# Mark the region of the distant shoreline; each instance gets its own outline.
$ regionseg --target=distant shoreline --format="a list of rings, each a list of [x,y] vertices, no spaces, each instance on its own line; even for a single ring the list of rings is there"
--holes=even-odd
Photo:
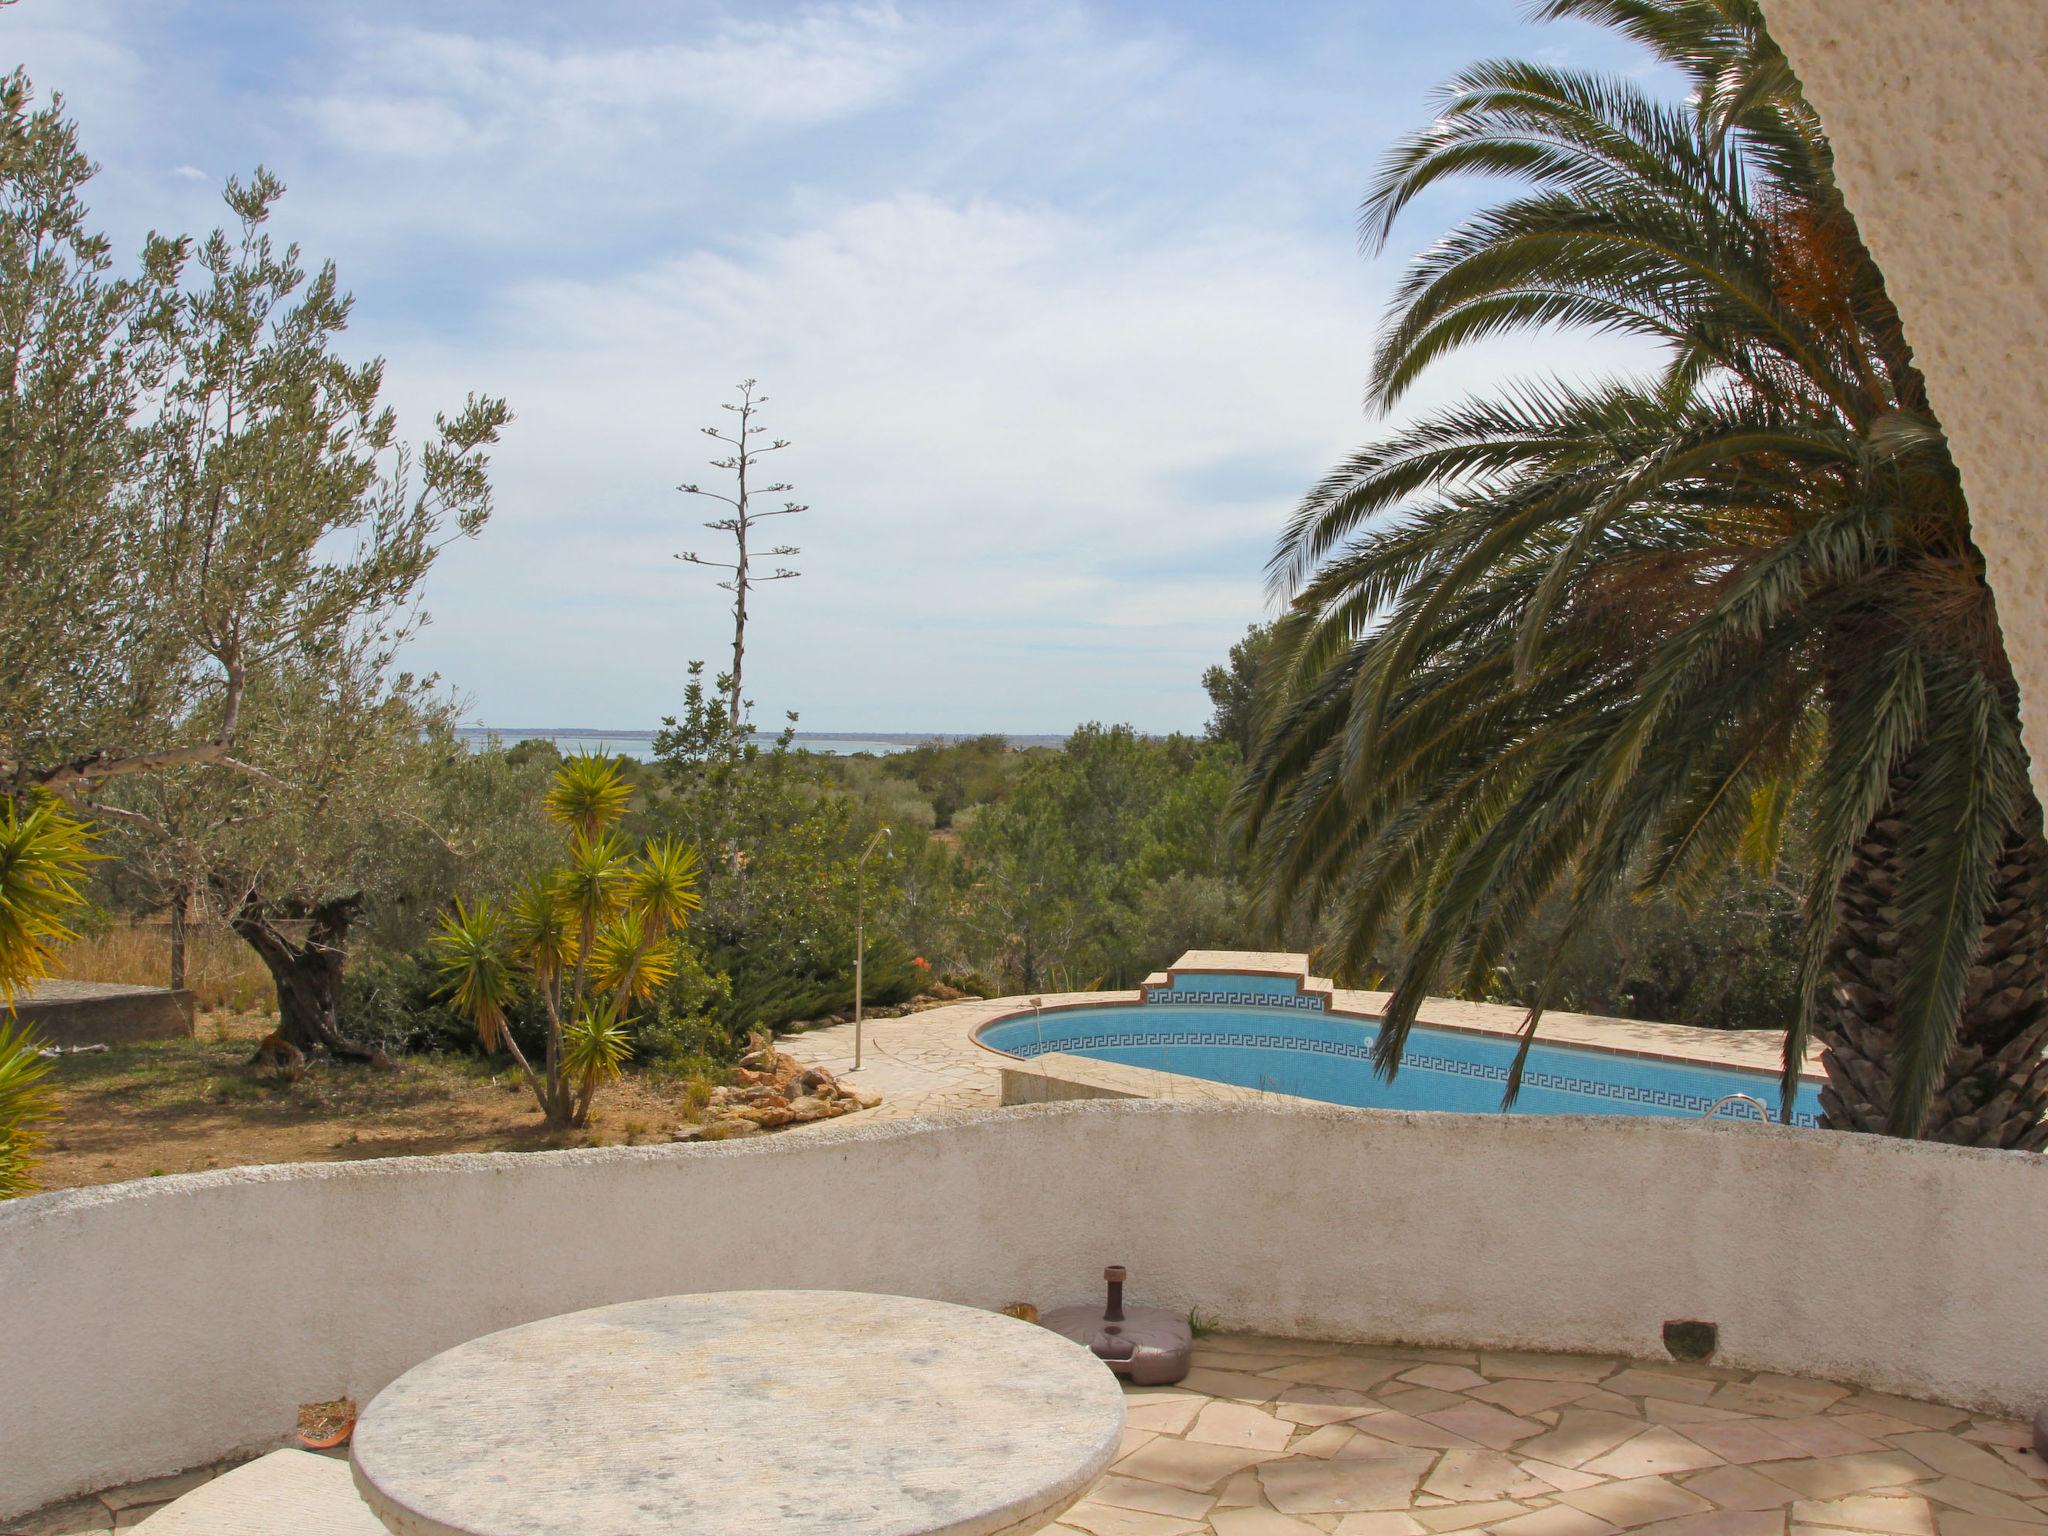
[[[1065,734],[816,731],[798,729],[792,736],[793,745],[840,755],[854,755],[865,750],[883,754],[929,745],[944,745],[972,740],[984,735],[998,735],[1012,748],[1057,747],[1065,742]],[[465,725],[457,727],[457,735],[474,746],[495,739],[510,745],[529,740],[546,740],[556,743],[607,743],[631,756],[650,755],[655,729],[605,729],[585,727],[530,727]],[[756,731],[752,739],[763,744],[775,741],[777,733]]]
[[[970,740],[986,735],[1000,735],[1006,740],[1035,743],[1057,743],[1066,740],[1065,734],[995,732],[844,731],[799,730],[795,734],[801,738],[890,742],[905,745],[917,745],[929,742],[956,742]],[[651,738],[658,732],[654,729],[529,726],[464,725],[457,728],[459,734],[471,736],[568,737]],[[756,731],[756,735],[772,738],[773,733]]]

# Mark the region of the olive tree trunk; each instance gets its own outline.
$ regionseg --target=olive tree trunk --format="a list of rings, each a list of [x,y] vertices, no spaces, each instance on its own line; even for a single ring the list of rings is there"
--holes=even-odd
[[[232,908],[230,925],[255,951],[273,978],[279,1009],[279,1035],[308,1054],[320,1050],[339,1060],[374,1062],[381,1053],[340,1035],[338,1021],[348,931],[362,904],[358,894],[310,904],[296,901],[268,902],[252,889]],[[303,938],[294,939],[282,925],[306,924]]]

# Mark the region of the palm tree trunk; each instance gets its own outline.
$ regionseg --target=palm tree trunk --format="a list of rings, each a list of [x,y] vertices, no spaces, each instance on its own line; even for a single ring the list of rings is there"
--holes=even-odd
[[[1933,1096],[1921,1138],[1965,1145],[2038,1151],[2048,1149],[2048,929],[2043,903],[2048,894],[2048,844],[2043,841],[2040,806],[2033,803],[2007,837],[1965,995],[1953,1051]],[[1827,1080],[1821,1091],[1824,1125],[1883,1134],[1892,1095],[1899,988],[1910,958],[1911,937],[1903,928],[1898,907],[1906,826],[1887,810],[1864,833],[1837,895],[1835,932],[1830,951],[1834,983],[1823,998],[1817,1023]]]

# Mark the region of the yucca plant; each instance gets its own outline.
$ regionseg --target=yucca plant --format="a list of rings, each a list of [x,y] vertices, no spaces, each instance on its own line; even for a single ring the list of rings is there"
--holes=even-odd
[[[7,1021],[0,1021],[0,1199],[9,1199],[35,1191],[33,1168],[45,1125],[56,1116],[55,1097],[48,1079],[54,1063],[40,1054],[34,1034]]]
[[[1511,388],[1427,414],[1342,463],[1305,501],[1273,560],[1274,586],[1290,601],[1241,803],[1272,908],[1335,911],[1354,967],[1388,925],[1404,935],[1378,1057],[1391,1074],[1425,993],[1449,985],[1477,991],[1539,902],[1562,891],[1569,916],[1558,951],[1623,888],[1700,895],[1733,856],[1773,866],[1796,794],[1809,804],[1802,1010],[1786,1046],[1787,1102],[1812,1029],[1825,1045],[1827,1124],[2015,1149],[2048,1145],[2048,957],[2042,824],[2018,730],[2017,696],[1956,470],[1882,281],[1835,186],[1826,141],[1752,0],[1545,0],[1537,14],[1597,20],[1627,32],[1691,78],[1689,101],[1657,101],[1631,82],[1523,61],[1483,63],[1451,83],[1437,119],[1390,154],[1363,210],[1371,243],[1425,190],[1466,174],[1518,179],[1527,189],[1474,215],[1414,260],[1372,363],[1372,399],[1387,408],[1436,360],[1486,336],[1566,324],[1633,334],[1658,344],[1662,366],[1638,379]],[[1524,1059],[1550,991],[1539,978],[1523,1039]]]
[[[49,974],[55,946],[78,937],[66,922],[70,913],[84,904],[82,885],[86,866],[96,857],[92,851],[93,829],[55,797],[39,796],[24,808],[0,794],[0,1005],[11,1007],[17,995],[31,983]]]
[[[456,903],[435,939],[443,996],[475,1024],[484,1049],[510,1051],[551,1126],[584,1127],[599,1089],[618,1078],[631,1051],[633,1008],[656,994],[674,976],[677,943],[698,903],[696,853],[670,839],[653,840],[635,857],[614,828],[630,801],[630,790],[615,760],[577,754],[558,769],[545,806],[568,840],[564,865],[520,890],[503,909],[490,902]],[[547,1019],[547,1046],[541,1070],[536,1071],[521,1052],[509,1026],[509,1010],[528,993],[539,998]]]
[[[55,946],[76,938],[66,919],[84,901],[82,886],[86,865],[92,860],[92,829],[56,798],[40,795],[24,806],[0,794],[0,1010],[11,1016],[17,995],[50,972]],[[52,1067],[32,1033],[0,1015],[0,1200],[32,1192],[34,1155],[46,1123],[55,1116],[55,1098],[48,1079]]]

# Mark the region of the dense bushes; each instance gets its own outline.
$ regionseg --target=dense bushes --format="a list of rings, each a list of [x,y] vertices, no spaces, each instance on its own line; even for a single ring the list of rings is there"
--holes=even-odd
[[[854,865],[880,825],[894,829],[865,865],[867,1006],[901,1003],[934,978],[966,995],[1133,985],[1189,948],[1318,947],[1314,926],[1271,937],[1247,890],[1226,815],[1239,754],[1231,741],[1141,737],[1126,727],[1085,726],[1061,749],[1004,750],[997,767],[986,739],[916,748],[915,759],[824,759],[770,746],[725,759],[642,766],[628,828],[635,838],[674,832],[706,847],[703,899],[674,979],[641,1013],[633,1050],[638,1063],[687,1074],[733,1060],[751,1032],[849,1012],[853,1003]],[[1733,869],[1696,911],[1669,901],[1616,900],[1559,964],[1559,1007],[1713,1027],[1781,1027],[1794,1007],[1796,872],[1769,879]],[[473,1049],[474,1029],[442,1005],[425,948],[370,945],[353,961],[344,994],[345,1032],[388,1051]],[[1475,996],[1522,1003],[1553,951],[1562,917],[1542,914]],[[1398,957],[1400,934],[1390,928],[1374,961],[1340,981],[1373,986]],[[927,783],[954,806],[954,829],[905,811]],[[524,1007],[510,1021],[523,1050],[540,1047],[539,1011]],[[477,773],[496,783],[505,769],[480,761]]]
[[[781,1028],[791,1023],[852,1011],[855,978],[850,940],[842,951],[815,953],[794,967],[765,962],[759,951],[736,947],[715,953],[713,963],[723,967],[730,981],[730,994],[716,1012],[739,1032],[737,1039],[742,1040],[747,1027]],[[901,1003],[916,993],[921,980],[908,947],[891,935],[869,933],[862,982],[867,1007]]]
[[[865,889],[867,1006],[897,1004],[933,981],[966,996],[1133,984],[1190,948],[1292,947],[1326,955],[1312,920],[1274,934],[1253,900],[1227,816],[1257,646],[1247,642],[1209,679],[1218,709],[1208,737],[1147,738],[1126,727],[1083,726],[1060,748],[1009,749],[994,738],[929,744],[889,758],[834,759],[722,739],[697,702],[668,736],[662,760],[636,766],[628,837],[677,836],[703,851],[702,908],[684,939],[675,978],[638,1014],[633,1055],[643,1067],[699,1075],[734,1060],[750,1033],[851,1011],[856,884]],[[1695,911],[1667,901],[1615,900],[1559,963],[1559,1007],[1716,1027],[1782,1026],[1793,1005],[1796,870],[1764,878],[1733,869]],[[353,960],[344,998],[346,1032],[388,1050],[473,1050],[474,1029],[441,1004],[417,918],[367,923],[374,938]],[[492,815],[515,815],[516,785],[546,780],[553,749],[532,743],[455,767],[448,792],[483,841]],[[1522,1003],[1553,951],[1562,917],[1541,915],[1475,996]],[[1373,986],[1398,959],[1401,933],[1390,926],[1367,964],[1339,981]],[[540,1048],[541,1018],[525,1006],[510,1021],[522,1049]],[[420,902],[437,902],[448,875],[424,869]],[[496,880],[518,879],[526,860],[497,854]],[[525,812],[500,848],[524,847]]]
[[[373,950],[355,957],[342,982],[341,1021],[343,1034],[393,1055],[417,1051],[469,1050],[475,1044],[475,1026],[449,1009],[441,999],[441,983],[430,955],[423,949],[389,952]],[[511,1025],[517,1034],[525,1021],[515,1018]]]

